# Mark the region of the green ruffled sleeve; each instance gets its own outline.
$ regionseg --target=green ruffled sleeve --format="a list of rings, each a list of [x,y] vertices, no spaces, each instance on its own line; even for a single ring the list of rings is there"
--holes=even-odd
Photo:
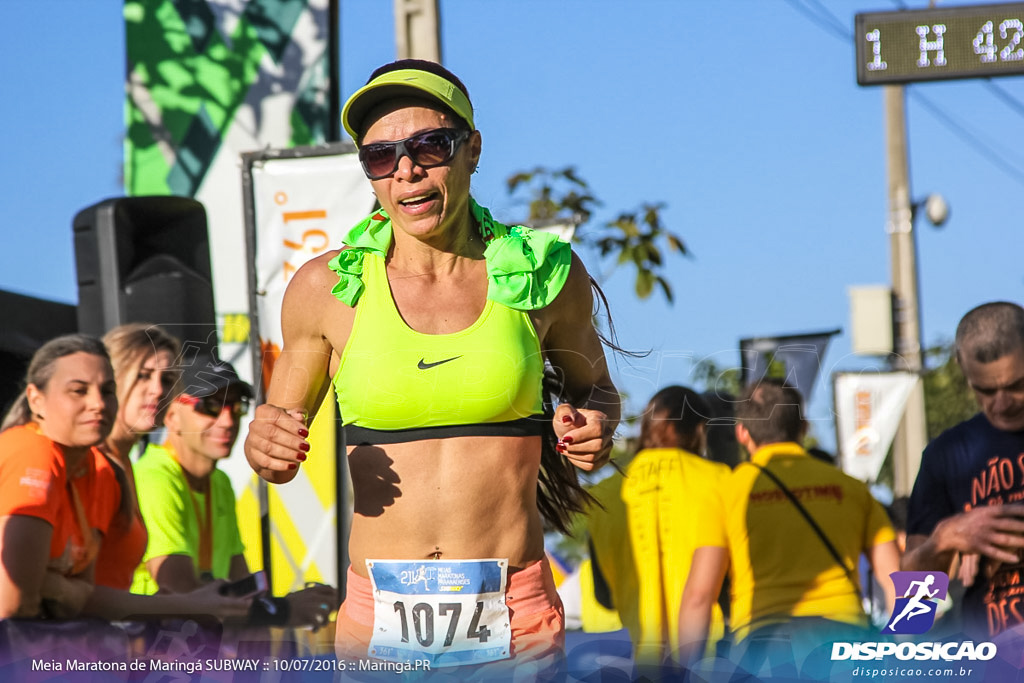
[[[494,220],[488,211],[471,199],[470,208],[488,245],[484,254],[488,279],[488,299],[517,310],[535,310],[549,305],[557,296],[567,280],[571,263],[571,246],[552,234],[520,226],[506,226]],[[334,297],[350,306],[355,306],[364,291],[362,276],[365,254],[371,252],[384,259],[391,244],[393,234],[390,218],[384,210],[379,210],[351,229],[342,241],[348,246],[327,264],[340,278],[332,290]]]
[[[341,250],[335,258],[328,262],[328,267],[339,276],[338,283],[330,290],[333,296],[349,306],[355,306],[364,289],[361,276],[365,251],[358,249],[346,249]]]
[[[384,258],[390,245],[392,236],[392,228],[390,219],[385,211],[379,210],[356,225],[343,237],[343,242],[348,248],[343,249],[328,263],[328,267],[339,276],[339,281],[332,289],[332,293],[337,299],[350,306],[355,306],[364,290],[362,275],[364,258],[367,252],[373,252]]]
[[[484,254],[488,277],[488,299],[518,310],[536,310],[547,306],[556,298],[567,280],[571,264],[571,246],[551,233],[537,231],[521,226],[508,227],[505,235],[494,238],[489,242]]]

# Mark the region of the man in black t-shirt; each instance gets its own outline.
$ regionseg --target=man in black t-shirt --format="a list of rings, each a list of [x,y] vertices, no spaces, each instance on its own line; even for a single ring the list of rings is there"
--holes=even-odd
[[[948,571],[958,553],[967,571],[961,573],[967,588],[963,600],[963,630],[972,636],[987,638],[1024,623],[1024,563],[1020,557],[1024,542],[1024,308],[1014,303],[992,302],[976,307],[964,316],[956,331],[956,357],[982,412],[939,435],[925,450],[909,504],[906,553],[900,566],[904,570]]]

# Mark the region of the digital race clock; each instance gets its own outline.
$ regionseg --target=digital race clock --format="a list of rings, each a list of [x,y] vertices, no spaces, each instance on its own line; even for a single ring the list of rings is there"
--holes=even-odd
[[[855,35],[858,84],[867,85],[1024,74],[1024,2],[991,5],[961,6],[887,12],[861,13],[855,16]]]

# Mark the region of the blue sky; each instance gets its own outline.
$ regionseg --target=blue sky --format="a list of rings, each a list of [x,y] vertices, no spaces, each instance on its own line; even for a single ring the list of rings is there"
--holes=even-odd
[[[594,224],[646,202],[664,202],[667,227],[683,236],[694,257],[670,260],[669,276],[677,302],[636,301],[629,272],[603,278],[623,346],[653,351],[646,359],[614,361],[615,378],[636,411],[656,389],[671,383],[691,384],[692,363],[708,356],[721,366],[739,365],[739,338],[843,328],[826,353],[811,409],[815,434],[827,447],[835,444],[829,413],[831,372],[882,365],[851,354],[848,287],[890,281],[882,89],[857,86],[852,31],[855,12],[925,7],[909,0],[628,0],[441,0],[443,59],[469,87],[485,143],[481,168],[474,181],[474,196],[503,220],[522,218],[523,210],[505,193],[505,178],[518,170],[574,165],[604,204]],[[121,0],[3,0],[0,15],[9,30],[2,45],[6,96],[0,108],[0,194],[3,198],[5,247],[0,254],[0,288],[73,304],[77,299],[70,223],[77,210],[121,193],[124,53]],[[908,89],[907,118],[912,196],[942,193],[951,207],[951,220],[939,231],[917,221],[924,342],[950,338],[960,316],[976,304],[995,299],[1024,300],[1024,159],[1024,76],[913,85]],[[342,91],[346,96],[364,82],[372,68],[395,58],[390,0],[342,1]],[[582,255],[595,274],[608,270],[593,254]]]

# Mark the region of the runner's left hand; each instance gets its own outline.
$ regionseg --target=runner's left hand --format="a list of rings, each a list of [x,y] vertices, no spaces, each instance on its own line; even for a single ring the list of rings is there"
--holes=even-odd
[[[593,471],[608,462],[612,446],[613,431],[608,428],[607,416],[603,411],[587,409],[578,409],[564,402],[556,409],[553,419],[554,431],[559,440],[558,452],[565,456],[573,465],[585,471]]]

